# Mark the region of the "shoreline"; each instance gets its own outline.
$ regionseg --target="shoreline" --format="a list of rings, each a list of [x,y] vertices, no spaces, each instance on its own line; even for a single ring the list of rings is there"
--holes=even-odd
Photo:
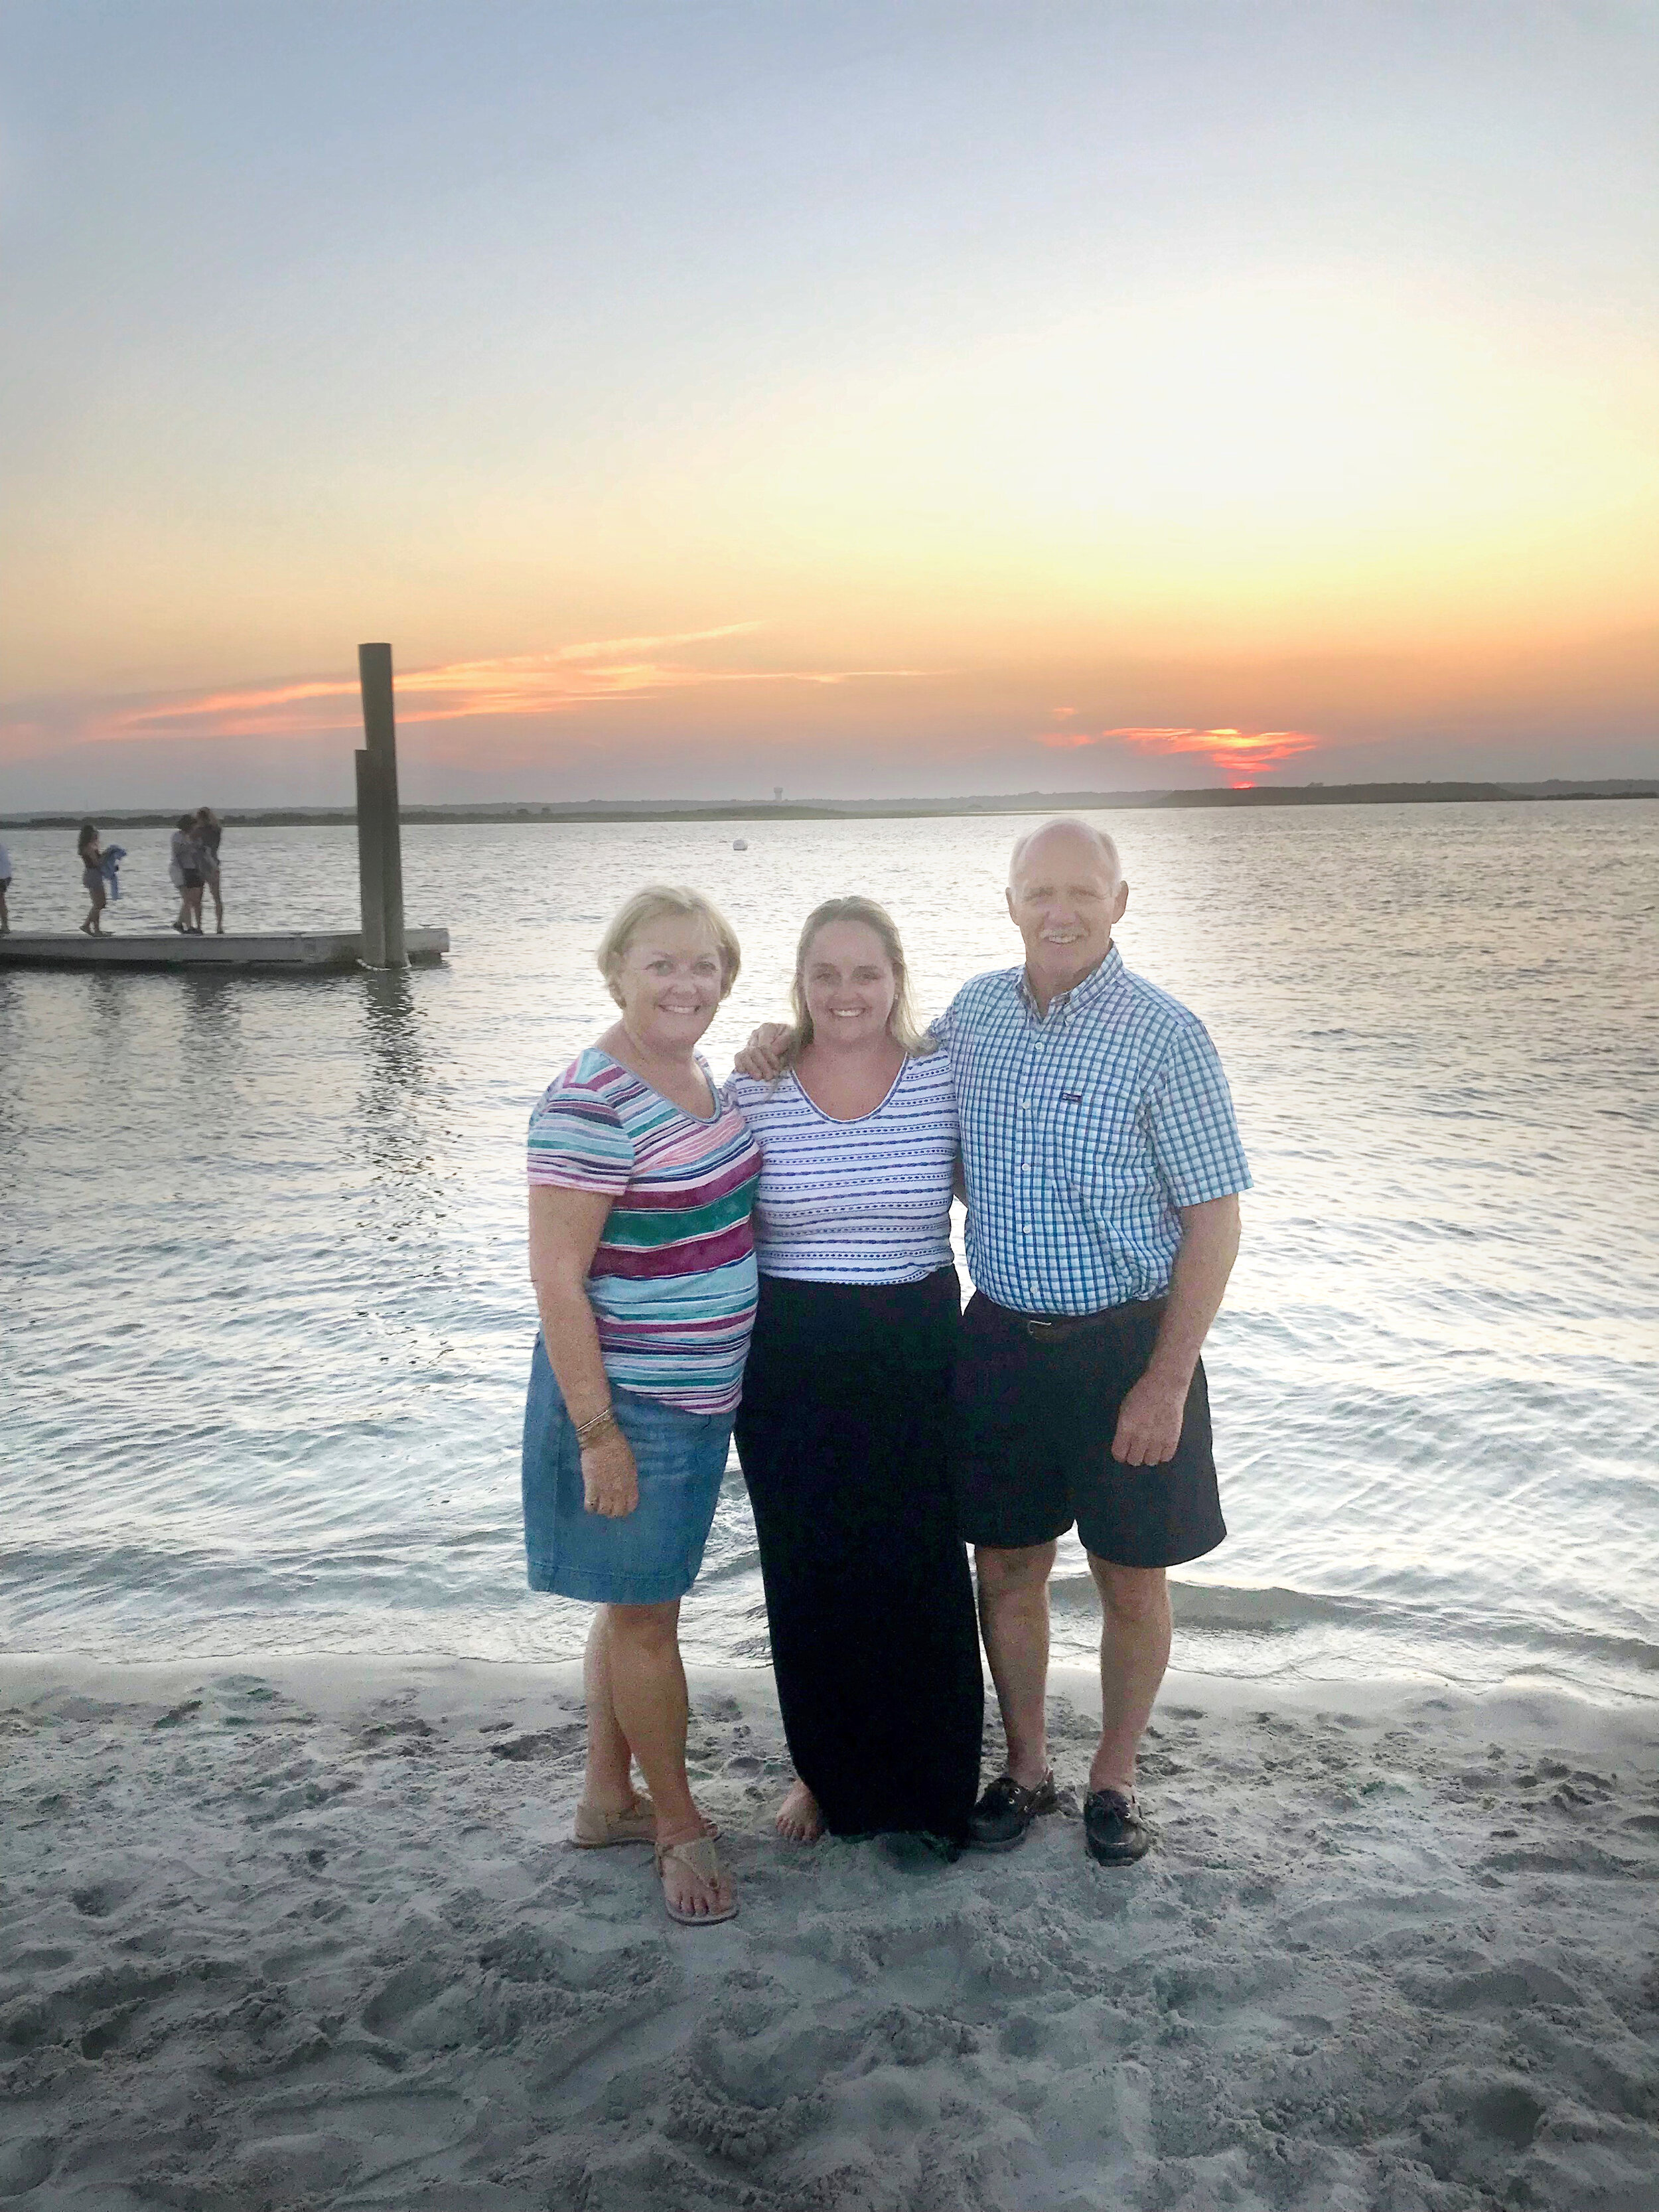
[[[406,1691],[423,1704],[447,1697],[459,1710],[520,1704],[544,1693],[562,1699],[580,1696],[581,1658],[489,1658],[441,1652],[302,1651],[286,1654],[225,1652],[126,1660],[94,1652],[0,1650],[0,1708],[58,1691],[132,1705],[164,1704],[221,1671],[259,1679],[307,1699],[322,1716],[337,1718],[358,1708],[369,1694]],[[1304,1718],[1337,1712],[1365,1723],[1431,1707],[1471,1729],[1483,1714],[1493,1723],[1592,1745],[1651,1744],[1659,1755],[1659,1696],[1619,1694],[1528,1679],[1469,1688],[1427,1674],[1380,1678],[1244,1676],[1171,1665],[1160,1693],[1159,1706],[1173,1699],[1227,1722],[1274,1707]],[[720,1694],[739,1694],[739,1703],[775,1711],[770,1665],[687,1661],[688,1680]],[[1051,1693],[1078,1710],[1099,1709],[1099,1683],[1092,1666],[1055,1660],[1049,1673]],[[987,1677],[988,1714],[994,1720],[994,1697]]]
[[[1553,779],[1544,781],[1463,781],[1031,792],[938,799],[675,801],[595,800],[437,805],[403,804],[398,818],[406,826],[484,823],[619,823],[666,821],[695,823],[951,818],[1123,810],[1249,809],[1260,807],[1651,799],[1659,796],[1659,779]],[[221,810],[227,828],[353,825],[356,807],[256,806]],[[94,809],[91,816],[111,829],[172,828],[179,810]],[[86,814],[39,811],[0,817],[0,830],[75,829]]]
[[[944,1863],[890,1842],[785,1847],[769,1827],[787,1768],[769,1672],[693,1668],[693,1782],[720,1828],[741,1910],[726,1928],[682,1932],[665,1921],[646,1851],[569,1849],[582,1740],[579,1664],[390,1657],[122,1661],[17,1653],[0,1657],[8,1851],[0,1879],[0,2191],[39,2212],[434,2206],[440,2212],[1081,2212],[1221,2204],[1324,2212],[1486,2212],[1502,2203],[1639,2212],[1659,2167],[1659,1957],[1648,1908],[1659,1873],[1659,1732],[1651,1712],[1556,1690],[1169,1677],[1149,1734],[1142,1788],[1160,1843],[1139,1869],[1098,1869],[1082,1853],[1075,1802],[1099,1705],[1092,1669],[1057,1668],[1050,1682],[1058,1778],[1073,1796],[1017,1853]]]

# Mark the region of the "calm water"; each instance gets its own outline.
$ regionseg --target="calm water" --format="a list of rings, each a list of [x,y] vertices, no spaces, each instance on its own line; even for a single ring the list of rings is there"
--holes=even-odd
[[[591,951],[617,897],[652,876],[702,885],[737,922],[748,963],[707,1048],[719,1074],[754,1021],[780,1012],[798,919],[820,896],[860,889],[896,911],[930,1011],[969,974],[1016,957],[1000,892],[1012,822],[416,828],[405,834],[410,919],[451,926],[452,964],[406,977],[278,981],[0,972],[0,1637],[9,1648],[164,1656],[331,1650],[563,1656],[579,1648],[585,1611],[523,1589],[515,1454],[533,1318],[522,1239],[521,1145],[527,1109],[549,1078],[609,1020]],[[1256,1177],[1240,1266],[1208,1352],[1231,1541],[1180,1576],[1178,1664],[1250,1675],[1424,1674],[1473,1684],[1524,1674],[1659,1696],[1659,1401],[1650,1361],[1659,1336],[1656,996],[1659,806],[1639,802],[1115,817],[1132,884],[1125,957],[1203,1013],[1228,1065]],[[233,921],[252,927],[356,922],[350,831],[230,832],[224,866]],[[734,1468],[684,1630],[690,1656],[760,1662],[766,1638],[750,1522]],[[80,915],[68,836],[11,833],[17,923],[62,927]],[[133,833],[117,927],[155,922],[166,909],[163,834]],[[1056,1644],[1084,1656],[1094,1614],[1074,1548],[1056,1578]]]

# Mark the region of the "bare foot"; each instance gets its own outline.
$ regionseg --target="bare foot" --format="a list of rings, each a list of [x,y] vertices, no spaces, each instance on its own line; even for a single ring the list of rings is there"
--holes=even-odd
[[[778,1833],[787,1840],[802,1844],[816,1843],[824,1833],[825,1824],[817,1800],[805,1784],[797,1778],[777,1810],[775,1823]]]

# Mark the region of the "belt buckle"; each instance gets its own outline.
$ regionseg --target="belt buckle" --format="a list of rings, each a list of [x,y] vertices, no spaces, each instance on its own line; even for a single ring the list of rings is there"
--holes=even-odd
[[[1058,1322],[1054,1317],[1040,1316],[1034,1317],[1027,1316],[1024,1324],[1029,1337],[1039,1340],[1045,1337],[1060,1334]]]

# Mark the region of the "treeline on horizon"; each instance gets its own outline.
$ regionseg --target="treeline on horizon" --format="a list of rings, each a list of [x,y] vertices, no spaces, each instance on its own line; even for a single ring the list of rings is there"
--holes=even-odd
[[[1550,780],[1533,782],[1425,781],[1117,791],[1032,792],[929,799],[769,801],[736,799],[719,801],[605,799],[535,803],[504,801],[435,805],[403,805],[399,818],[407,823],[595,823],[647,820],[733,821],[903,818],[1126,809],[1493,802],[1659,797],[1659,779]],[[90,809],[72,812],[53,811],[0,816],[0,827],[12,829],[75,828],[88,817],[128,828],[166,827],[175,822],[177,810]],[[289,806],[218,810],[227,827],[323,826],[355,822],[355,807]]]

